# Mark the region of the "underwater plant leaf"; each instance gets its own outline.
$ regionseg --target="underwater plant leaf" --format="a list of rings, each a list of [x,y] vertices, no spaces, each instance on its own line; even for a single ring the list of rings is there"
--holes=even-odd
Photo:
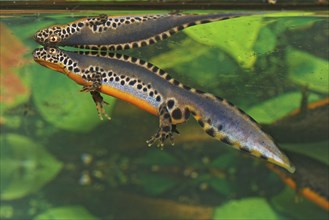
[[[247,110],[248,114],[254,118],[259,122],[266,123],[271,123],[280,118],[281,118],[293,110],[296,109],[300,108],[300,105],[302,96],[301,92],[289,92],[291,93],[286,93],[279,96],[263,102]],[[310,94],[308,98],[309,101],[313,101],[318,99],[318,96],[314,94]]]
[[[282,213],[294,219],[303,219],[307,220],[312,219],[316,219],[320,220],[323,219],[328,219],[328,212],[327,212],[313,203],[304,198],[300,196],[297,195],[295,191],[287,186],[286,186],[284,190],[279,194],[273,197],[270,202],[271,202],[273,208],[281,213]]]
[[[63,166],[61,162],[57,160],[43,148],[26,137],[15,134],[6,134],[0,136],[0,148],[1,152],[0,163],[1,176],[0,181],[1,185],[0,198],[4,200],[8,200],[17,199],[25,196],[37,191],[54,178]]]
[[[253,47],[256,54],[264,54],[269,53],[274,50],[274,49],[276,46],[277,40],[276,36],[272,31],[270,28],[267,27],[261,28],[258,38]]]
[[[245,198],[247,199],[237,200],[233,200],[215,209],[213,217],[213,219],[265,219],[269,219],[274,220],[279,218],[276,214],[265,199],[261,198]]]
[[[232,186],[229,181],[225,180],[226,179],[216,178],[212,178],[212,179],[208,181],[208,184],[216,191],[221,194],[228,196],[232,193]]]
[[[289,29],[290,30],[295,29],[306,28],[318,21],[322,20],[324,18],[316,17],[310,17],[312,16],[310,13],[304,14],[306,12],[299,12],[301,13],[295,15],[291,14],[289,18],[289,13],[283,13],[282,16],[284,17],[270,18],[266,18],[265,21],[268,20],[273,20],[271,21],[275,23],[274,24],[271,29],[272,29],[275,34],[275,35],[279,35],[283,32]],[[278,13],[278,16],[280,16],[280,13]],[[307,14],[308,15],[310,16],[308,18]]]
[[[309,143],[289,144],[281,144],[280,147],[289,151],[300,153],[300,154],[305,155],[321,162],[329,166],[329,150],[328,145],[329,147],[329,142],[327,141],[323,141],[325,142]]]
[[[320,58],[314,56],[308,53],[290,48],[287,52],[286,60],[289,66],[289,76],[291,80],[297,84],[305,86],[310,89],[329,94],[329,62]]]
[[[223,93],[223,85],[227,85],[228,82],[234,82],[239,78],[241,74],[241,70],[236,62],[226,53],[217,49],[210,49],[204,54],[196,57],[192,60],[188,62],[180,63],[172,67],[176,73],[175,78],[179,79],[180,78],[184,78],[184,84],[195,87],[194,83],[198,83],[200,87],[204,87],[213,92]]]
[[[137,159],[137,163],[141,164],[142,165],[152,166],[153,165],[159,165],[163,166],[168,165],[173,165],[178,164],[178,160],[170,154],[164,151],[161,151],[157,149],[150,149],[145,152],[143,157],[139,159]]]
[[[186,39],[178,46],[180,47],[176,47],[169,51],[161,54],[152,58],[150,62],[159,66],[161,66],[161,68],[169,68],[179,64],[189,62],[206,53],[209,49],[209,47],[207,47],[191,39]],[[172,58],[174,57],[175,59]]]
[[[233,154],[229,153],[224,153],[226,154],[223,154],[214,159],[210,164],[211,167],[221,168],[226,169],[224,168],[229,168],[232,164],[233,163],[235,162],[235,158]]]
[[[1,23],[0,28],[0,42],[11,42],[9,43],[2,43],[0,49],[0,80],[1,84],[0,101],[0,111],[3,116],[3,112],[8,109],[14,107],[27,101],[30,96],[31,92],[18,73],[18,69],[29,61],[23,58],[23,55],[28,49],[16,36],[11,33],[9,29],[5,24]]]
[[[184,30],[185,33],[198,42],[206,45],[218,47],[225,51],[229,54],[244,68],[251,68],[256,60],[256,55],[253,47],[257,39],[258,33],[262,26],[262,16],[247,16],[223,21],[194,26]]]
[[[3,205],[3,203],[0,207],[0,219],[13,219],[14,211],[14,207],[9,205]]]
[[[88,93],[83,93],[79,92],[80,87],[64,75],[44,67],[35,64],[29,66],[28,72],[33,75],[32,96],[36,106],[46,121],[54,125],[55,127],[67,130],[79,132],[88,132],[94,128],[102,122],[98,117],[97,110],[90,94]],[[115,98],[109,98],[104,96],[109,105],[105,106],[107,113],[111,112]]]
[[[38,215],[33,219],[36,220],[43,220],[47,219],[56,220],[62,220],[66,219],[75,220],[83,220],[81,219],[88,220],[95,220],[99,219],[91,214],[87,209],[81,206],[66,206],[62,207],[52,208]]]
[[[138,174],[138,185],[140,185],[144,190],[147,193],[154,196],[159,195],[172,188],[177,184],[176,180],[173,179],[159,174],[152,174],[140,173],[142,174]]]

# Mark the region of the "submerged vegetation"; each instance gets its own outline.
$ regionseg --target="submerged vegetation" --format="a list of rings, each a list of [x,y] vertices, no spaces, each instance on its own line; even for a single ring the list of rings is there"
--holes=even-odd
[[[112,121],[102,121],[98,119],[95,107],[89,95],[79,92],[79,86],[56,72],[42,67],[34,63],[31,54],[32,50],[39,46],[31,39],[36,30],[54,24],[63,24],[76,19],[70,15],[47,14],[38,16],[18,16],[1,18],[1,67],[0,121],[1,131],[0,140],[1,160],[0,196],[1,202],[0,219],[59,219],[63,218],[78,219],[201,219],[252,218],[283,219],[287,218],[302,219],[326,219],[329,212],[298,195],[281,181],[277,174],[269,170],[264,162],[235,151],[205,135],[194,121],[179,126],[180,135],[175,136],[175,147],[167,146],[162,150],[147,147],[145,141],[157,126],[157,119],[128,104],[106,96],[107,110],[111,115]],[[328,17],[302,12],[284,12],[240,18],[191,27],[165,40],[150,46],[121,52],[152,62],[185,84],[224,97],[243,109],[271,132],[281,148],[293,154],[312,159],[328,176],[328,102],[322,101],[328,98]],[[292,141],[278,132],[282,127],[287,128],[288,137],[298,137],[302,132],[295,133],[303,128],[303,141]],[[293,116],[292,112],[299,109],[301,113],[296,120],[304,122],[304,127],[285,119]],[[300,172],[302,178],[298,179],[297,186],[304,187],[307,172]],[[318,192],[328,200],[328,191]],[[308,170],[308,163],[299,165]],[[320,117],[312,117],[315,110]],[[281,119],[280,126],[274,127]],[[316,102],[321,104],[309,106]]]

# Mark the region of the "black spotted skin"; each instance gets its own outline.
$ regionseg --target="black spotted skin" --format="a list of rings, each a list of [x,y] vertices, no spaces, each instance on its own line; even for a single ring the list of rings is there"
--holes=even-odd
[[[242,16],[250,15],[255,13],[229,13],[227,14],[211,14],[199,15],[177,14],[152,15],[138,16],[122,16],[114,17],[103,15],[95,17],[80,19],[65,25],[56,25],[40,30],[35,34],[34,39],[43,46],[71,46],[91,50],[120,50],[145,46],[167,38],[172,35],[190,26],[205,23],[229,19]]]
[[[163,143],[168,137],[171,141],[173,137],[173,132],[177,132],[175,125],[185,122],[191,114],[195,118],[206,133],[213,137],[238,149],[248,152],[253,155],[259,157],[283,167],[289,171],[294,173],[294,168],[288,159],[278,148],[270,137],[262,131],[255,121],[250,117],[231,103],[219,97],[186,86],[170,77],[168,73],[153,65],[142,60],[124,55],[110,53],[106,54],[100,53],[92,53],[88,51],[70,52],[62,51],[57,48],[44,48],[36,49],[33,54],[35,61],[45,66],[66,74],[72,79],[76,76],[83,78],[75,81],[83,85],[83,90],[93,92],[93,98],[100,99],[98,93],[102,92],[120,98],[138,106],[158,116],[160,125],[158,132],[147,142],[151,145],[158,141],[159,145],[163,145]],[[101,107],[102,103],[95,103]]]

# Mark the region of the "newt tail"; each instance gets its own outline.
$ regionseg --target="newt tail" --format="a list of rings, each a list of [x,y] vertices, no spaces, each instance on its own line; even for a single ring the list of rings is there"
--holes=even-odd
[[[176,125],[187,121],[191,115],[195,118],[207,134],[237,149],[244,151],[278,165],[286,169],[290,172],[294,172],[295,168],[290,162],[288,158],[283,154],[268,135],[264,133],[253,119],[241,110],[226,100],[190,87],[186,86],[174,79],[167,73],[154,65],[139,59],[120,54],[106,53],[96,53],[88,51],[70,52],[50,47],[46,48],[36,49],[33,54],[34,59],[37,63],[65,74],[74,81],[83,86],[82,91],[87,91],[91,93],[98,107],[101,108],[104,103],[100,93],[102,93],[119,98],[135,105],[147,111],[152,114],[159,116],[159,130],[147,141],[150,146],[156,142],[161,146],[168,138],[173,142],[173,134],[176,130]]]

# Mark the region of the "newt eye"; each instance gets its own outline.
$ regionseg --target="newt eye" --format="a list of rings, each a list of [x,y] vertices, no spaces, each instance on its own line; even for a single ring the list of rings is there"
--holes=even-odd
[[[56,43],[60,41],[60,37],[57,35],[53,35],[49,36],[49,42],[52,43]]]
[[[48,48],[48,51],[47,52],[52,55],[54,55],[58,53],[58,50],[55,48]]]

